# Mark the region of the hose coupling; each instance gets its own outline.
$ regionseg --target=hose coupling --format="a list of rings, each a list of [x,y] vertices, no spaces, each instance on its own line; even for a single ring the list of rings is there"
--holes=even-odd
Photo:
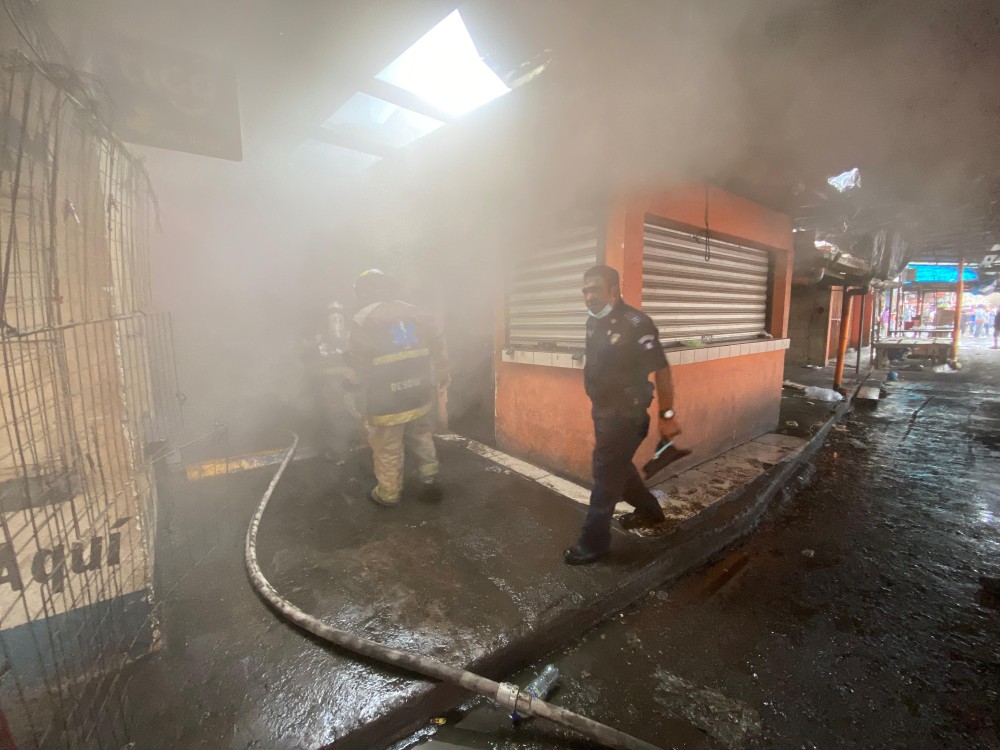
[[[500,683],[495,698],[496,703],[505,708],[513,710],[517,709],[518,698],[520,697],[520,688],[516,685],[509,683]]]

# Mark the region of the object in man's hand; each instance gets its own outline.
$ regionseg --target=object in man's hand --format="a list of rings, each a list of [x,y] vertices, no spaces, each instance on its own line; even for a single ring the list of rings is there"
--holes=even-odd
[[[667,441],[661,438],[657,446],[657,450],[652,459],[643,466],[643,477],[648,480],[658,473],[668,465],[690,454],[690,450],[679,449],[674,446],[672,441]]]

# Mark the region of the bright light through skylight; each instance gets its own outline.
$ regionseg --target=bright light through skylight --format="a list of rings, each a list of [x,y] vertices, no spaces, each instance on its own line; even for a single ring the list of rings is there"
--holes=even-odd
[[[481,59],[458,10],[455,10],[378,74],[377,78],[412,93],[450,115],[459,116],[507,93],[510,89]]]
[[[340,130],[357,131],[377,141],[392,147],[402,147],[442,126],[442,122],[422,115],[358,91],[324,124],[325,128],[335,131]]]
[[[860,172],[858,168],[854,168],[841,174],[827,178],[827,182],[838,191],[842,193],[853,188],[860,187],[861,183]]]

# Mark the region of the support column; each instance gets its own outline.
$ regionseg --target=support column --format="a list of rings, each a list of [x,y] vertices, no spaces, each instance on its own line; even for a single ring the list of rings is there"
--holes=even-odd
[[[862,291],[861,298],[861,309],[858,324],[858,339],[855,371],[857,375],[860,371],[860,367],[862,352],[864,345],[863,337],[864,331],[868,294]]]
[[[896,327],[900,334],[901,335],[906,335],[902,333],[905,327],[903,319],[903,311],[905,307],[904,300],[905,293],[903,285],[897,290],[896,311],[896,316],[897,322]]]
[[[958,276],[956,292],[955,319],[953,327],[951,358],[952,362],[957,362],[960,342],[961,326],[961,316],[964,288],[964,275],[965,261],[964,256],[960,256],[958,267]]]
[[[876,360],[876,342],[883,338],[882,325],[882,314],[885,308],[885,295],[884,290],[880,289],[877,294],[873,294],[872,305],[873,305],[871,327],[869,343],[870,353],[870,367],[873,367]]]
[[[836,365],[834,376],[833,390],[839,391],[842,385],[845,360],[850,331],[852,305],[854,297],[845,285],[843,293],[843,300],[839,340],[838,344]]]

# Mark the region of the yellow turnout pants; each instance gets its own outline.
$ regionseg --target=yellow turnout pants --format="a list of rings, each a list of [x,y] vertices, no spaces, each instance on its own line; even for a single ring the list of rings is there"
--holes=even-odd
[[[438,473],[438,465],[433,437],[433,421],[429,413],[416,419],[402,424],[380,425],[366,422],[369,443],[373,454],[374,470],[378,483],[375,491],[381,500],[388,503],[397,502],[402,492],[404,465],[404,451],[409,450],[419,462],[419,471],[423,481],[432,481]]]

